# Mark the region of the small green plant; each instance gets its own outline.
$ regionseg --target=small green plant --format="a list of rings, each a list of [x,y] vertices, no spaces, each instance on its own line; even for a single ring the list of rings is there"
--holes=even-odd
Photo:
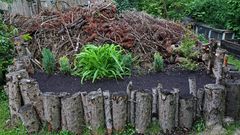
[[[59,59],[60,71],[65,74],[71,73],[71,66],[69,60],[66,56],[64,56]]]
[[[162,57],[158,52],[154,54],[154,58],[153,65],[155,71],[158,72],[162,72],[164,68],[164,62]]]
[[[232,135],[235,133],[233,132],[237,132],[235,131],[240,128],[240,122],[238,121],[235,122],[224,126],[224,127],[226,130],[226,135]]]
[[[228,59],[228,63],[235,66],[238,71],[240,71],[240,60],[239,60],[233,55],[229,55]]]
[[[131,69],[133,61],[132,55],[130,54],[125,54],[127,55],[123,55],[123,59],[122,59],[124,66],[130,69]]]
[[[193,125],[193,131],[197,133],[203,132],[206,128],[205,123],[206,122],[202,119],[200,119],[196,121]]]
[[[180,65],[181,65],[181,67],[187,70],[194,71],[198,69],[198,64],[194,61],[190,59],[186,58],[184,59],[183,60]]]
[[[118,132],[113,134],[114,135],[135,135],[136,134],[136,130],[134,126],[130,124],[126,124],[123,131]]]
[[[42,64],[44,69],[47,74],[52,74],[54,72],[56,63],[55,62],[55,57],[54,55],[49,49],[45,48],[42,50]]]
[[[123,61],[122,49],[117,45],[109,44],[105,44],[101,46],[97,46],[90,44],[89,44],[84,47],[80,53],[76,55],[74,62],[74,70],[73,75],[81,77],[81,84],[85,80],[93,79],[92,80],[93,83],[96,79],[100,79],[105,77],[108,78],[123,78],[124,75],[130,75],[130,69],[126,67]]]
[[[24,41],[28,41],[32,40],[32,38],[28,32],[27,34],[23,34],[21,37]]]
[[[158,135],[162,132],[161,131],[160,125],[158,121],[152,121],[148,127],[145,133],[147,135]]]
[[[198,40],[205,44],[208,43],[208,40],[205,38],[203,34],[199,34],[198,36]]]

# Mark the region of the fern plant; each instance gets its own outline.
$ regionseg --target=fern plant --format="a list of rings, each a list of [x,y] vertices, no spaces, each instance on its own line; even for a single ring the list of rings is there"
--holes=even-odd
[[[42,50],[42,63],[44,70],[47,74],[52,74],[54,72],[56,63],[55,62],[55,57],[54,55],[49,49],[45,48]]]
[[[101,46],[97,46],[90,44],[89,44],[84,47],[80,53],[76,55],[74,62],[74,73],[72,74],[82,78],[81,80],[82,84],[84,80],[87,80],[92,79],[92,83],[93,82],[97,79],[105,78],[122,78],[124,74],[125,75],[130,75],[130,69],[125,66],[122,59],[123,59],[122,50],[119,46],[111,44],[105,44]]]
[[[153,65],[155,71],[158,72],[162,72],[164,68],[164,61],[161,55],[157,52],[157,53],[154,54],[154,58]]]
[[[68,56],[63,56],[59,59],[60,71],[65,74],[71,73],[71,66],[68,58],[66,57]]]

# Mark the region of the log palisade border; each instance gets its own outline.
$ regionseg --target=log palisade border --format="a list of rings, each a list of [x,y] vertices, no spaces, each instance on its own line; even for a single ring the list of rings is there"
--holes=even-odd
[[[213,72],[216,78],[216,84],[208,84],[198,90],[196,87],[196,78],[189,78],[189,91],[192,96],[187,98],[180,98],[178,89],[174,88],[170,91],[163,88],[161,83],[157,86],[153,86],[152,90],[135,90],[131,81],[126,88],[126,92],[122,93],[111,93],[107,90],[94,90],[90,93],[84,92],[79,92],[74,94],[64,93],[42,93],[36,80],[30,78],[29,74],[33,74],[34,70],[31,61],[31,55],[26,46],[16,46],[17,55],[12,66],[9,66],[9,72],[6,76],[7,82],[5,90],[9,98],[9,105],[12,121],[20,118],[30,134],[39,131],[46,122],[50,131],[68,130],[76,134],[81,134],[84,128],[88,127],[93,135],[97,135],[100,128],[105,128],[107,134],[111,134],[115,131],[121,131],[127,123],[133,124],[138,134],[143,134],[152,120],[158,120],[161,128],[165,133],[171,131],[176,127],[191,128],[194,120],[198,117],[203,117],[208,127],[218,124],[222,124],[224,116],[230,116],[235,119],[240,119],[240,80],[235,81],[231,80],[225,81],[223,79],[224,72],[223,65],[223,51],[217,50]]]

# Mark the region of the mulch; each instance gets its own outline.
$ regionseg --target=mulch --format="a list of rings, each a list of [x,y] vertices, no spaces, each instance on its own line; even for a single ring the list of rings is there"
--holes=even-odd
[[[32,76],[39,84],[41,92],[53,92],[58,93],[63,92],[67,92],[72,94],[80,91],[82,92],[86,91],[87,92],[98,90],[100,88],[103,90],[108,90],[111,92],[125,92],[128,84],[132,80],[134,90],[150,90],[154,87],[157,87],[158,83],[162,83],[164,89],[170,90],[173,88],[178,88],[180,91],[180,97],[185,98],[190,97],[189,92],[188,77],[196,77],[197,83],[197,88],[203,88],[205,84],[214,83],[214,79],[208,75],[203,70],[192,72],[179,70],[181,71],[169,71],[161,73],[151,73],[147,75],[140,76],[134,75],[135,76],[126,77],[120,80],[112,79],[104,79],[98,80],[93,83],[91,81],[87,81],[81,84],[81,79],[77,77],[69,76],[57,73],[53,75],[48,75],[42,72],[37,72]]]

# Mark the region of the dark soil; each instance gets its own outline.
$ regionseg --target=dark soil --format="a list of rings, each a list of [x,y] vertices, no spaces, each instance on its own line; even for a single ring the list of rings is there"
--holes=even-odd
[[[169,72],[159,73],[153,73],[146,75],[142,76],[138,76],[124,77],[126,78],[120,80],[110,79],[105,79],[99,80],[94,83],[90,82],[92,81],[87,81],[82,84],[81,84],[80,80],[82,79],[75,77],[69,76],[61,74],[57,74],[49,76],[42,72],[36,72],[32,77],[36,79],[39,84],[40,88],[42,92],[54,92],[58,93],[62,92],[75,93],[81,91],[85,91],[87,92],[94,91],[100,88],[103,90],[108,90],[111,92],[119,92],[126,91],[126,88],[130,80],[131,81],[133,82],[133,88],[137,90],[144,90],[142,89],[150,90],[158,85],[158,83],[162,83],[165,90],[166,89],[171,90],[172,88],[176,88],[180,89],[180,96],[183,97],[190,97],[189,92],[188,77],[193,76],[195,76],[197,81],[197,88],[203,88],[205,84],[212,83],[214,83],[214,79],[207,75],[205,71],[198,71],[194,72],[184,71],[167,71]]]

